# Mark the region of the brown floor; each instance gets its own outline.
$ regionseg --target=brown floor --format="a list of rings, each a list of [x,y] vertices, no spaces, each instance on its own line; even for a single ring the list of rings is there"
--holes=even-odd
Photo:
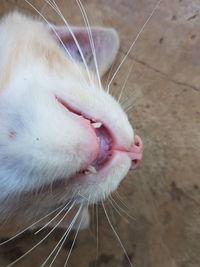
[[[111,219],[129,255],[134,267],[200,267],[200,115],[200,5],[199,0],[163,0],[156,13],[148,24],[127,60],[118,74],[113,85],[113,94],[118,94],[128,71],[133,64],[132,71],[126,86],[124,101],[129,105],[131,100],[134,106],[129,112],[130,119],[138,133],[142,136],[145,146],[144,160],[139,168],[125,179],[118,191],[129,208],[129,214],[135,217],[135,220],[130,219],[120,210],[121,216],[110,210]],[[121,38],[121,49],[115,68],[151,11],[157,0],[84,0],[83,3],[92,24],[112,26],[118,30]],[[96,238],[93,226],[80,234],[70,259],[69,266],[74,267],[123,267],[130,266],[123,251],[108,224],[101,208],[99,208],[99,244],[98,255],[96,255]],[[5,266],[39,241],[45,234],[38,236],[28,234],[12,243],[0,249],[0,266]],[[62,232],[58,231],[15,266],[39,267],[60,238]],[[81,16],[74,0],[59,0],[57,2],[66,17],[73,24],[83,24]],[[24,0],[0,0],[0,15],[18,6],[20,10],[34,13]],[[57,16],[45,5],[43,0],[32,0],[45,14],[51,21],[59,23]],[[72,241],[71,237],[61,251],[54,265],[58,267],[64,265]]]

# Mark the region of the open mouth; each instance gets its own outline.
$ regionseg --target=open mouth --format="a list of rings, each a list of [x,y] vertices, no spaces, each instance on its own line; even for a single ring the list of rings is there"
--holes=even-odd
[[[94,161],[89,164],[88,167],[83,170],[82,170],[78,173],[82,174],[87,174],[91,173],[95,174],[99,170],[109,163],[110,158],[111,159],[112,155],[114,140],[106,126],[101,122],[93,118],[90,118],[86,115],[76,110],[67,104],[64,100],[57,96],[56,97],[57,101],[61,104],[69,111],[75,115],[83,118],[84,119],[89,121],[90,125],[93,129],[97,137],[99,145],[98,154]]]
[[[57,96],[55,96],[56,100],[75,116],[81,117],[88,122],[90,122],[86,124],[91,126],[98,140],[98,149],[97,154],[94,160],[88,164],[85,168],[79,171],[73,176],[68,180],[61,178],[54,181],[50,184],[46,184],[36,189],[31,191],[32,195],[35,193],[44,193],[50,190],[60,188],[60,187],[64,188],[69,181],[83,180],[83,176],[86,177],[94,174],[97,178],[107,176],[107,173],[111,167],[112,168],[120,163],[118,155],[121,154],[125,154],[131,161],[131,169],[135,169],[142,158],[143,148],[142,141],[139,136],[135,136],[133,144],[131,145],[129,149],[126,149],[117,145],[117,142],[115,142],[115,138],[110,130],[102,122],[90,117],[78,110],[73,108],[64,101],[64,100]],[[30,193],[29,191],[23,194],[28,197]]]
[[[139,136],[135,136],[134,141],[132,145],[128,150],[121,147],[118,147],[115,143],[114,138],[108,128],[100,121],[95,120],[97,119],[92,118],[80,111],[76,110],[73,108],[61,98],[57,96],[55,96],[57,101],[65,107],[65,108],[76,116],[82,117],[84,119],[89,121],[92,128],[93,128],[96,135],[98,139],[99,146],[98,153],[94,161],[91,162],[85,169],[78,172],[78,174],[95,174],[107,165],[108,165],[115,151],[118,151],[122,153],[126,153],[129,158],[130,158],[132,163],[131,168],[134,169],[136,168],[138,164],[142,157],[143,147],[142,141]]]

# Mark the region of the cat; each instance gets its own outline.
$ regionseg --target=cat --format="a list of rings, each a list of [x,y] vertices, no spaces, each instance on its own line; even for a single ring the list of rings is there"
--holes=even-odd
[[[59,221],[60,216],[68,210],[72,211],[71,215],[66,216],[67,224],[75,218],[73,227],[86,228],[89,223],[88,205],[102,200],[115,190],[130,168],[135,168],[142,157],[143,146],[140,137],[135,135],[126,115],[118,102],[101,86],[101,78],[108,70],[115,59],[119,48],[119,38],[117,33],[113,28],[56,26],[27,16],[18,12],[13,12],[1,18],[0,27],[0,37],[2,41],[0,45],[0,123],[1,127],[0,138],[0,201],[1,223],[5,222],[4,231],[11,236],[23,227],[28,226],[36,220],[62,207],[56,220],[45,219],[35,226],[43,225],[49,221],[49,227],[57,225],[66,227],[65,219]],[[76,210],[75,214],[72,210]]]

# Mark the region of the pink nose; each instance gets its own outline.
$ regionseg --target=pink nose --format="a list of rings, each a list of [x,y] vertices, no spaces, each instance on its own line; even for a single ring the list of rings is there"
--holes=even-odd
[[[143,145],[142,141],[140,137],[136,135],[134,139],[134,142],[130,149],[127,153],[131,159],[132,161],[131,169],[135,169],[138,165],[139,161],[142,159],[143,149]]]

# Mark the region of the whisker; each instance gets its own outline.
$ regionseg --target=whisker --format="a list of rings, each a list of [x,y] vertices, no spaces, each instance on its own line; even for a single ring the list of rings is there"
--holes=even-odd
[[[125,223],[130,223],[130,221],[128,221],[126,217],[123,216],[120,212],[115,206],[112,202],[112,200],[108,198],[108,200],[112,207],[121,218],[127,222]]]
[[[123,108],[126,113],[127,113],[137,105],[140,103],[131,103],[128,105],[127,103],[125,108],[124,106]]]
[[[95,267],[96,267],[97,263],[98,256],[99,252],[99,227],[98,212],[98,204],[96,204],[96,238],[97,242],[96,247],[96,256]]]
[[[124,83],[123,82],[122,88],[117,101],[120,102],[120,100],[125,88],[129,77],[131,72],[132,72],[132,70],[133,64],[132,64],[126,76]]]
[[[64,266],[65,267],[66,267],[69,260],[70,256],[72,252],[72,250],[73,248],[78,235],[80,228],[83,218],[83,215],[81,219],[75,235],[74,239],[69,252],[65,263]],[[89,205],[90,197],[89,195],[87,207]]]
[[[72,244],[68,255],[66,261],[64,265],[64,267],[66,267],[69,259],[71,255],[74,245],[78,235],[80,228],[83,218],[83,215],[81,219],[78,227],[76,233]]]
[[[112,222],[113,225],[116,225],[117,219],[116,220],[116,215],[114,211],[115,211],[117,210],[113,209],[112,205],[108,205],[108,211],[107,209],[108,215],[109,217]],[[109,201],[108,197],[106,200]]]
[[[124,109],[124,110],[126,113],[130,112],[130,110],[134,108],[136,105],[136,103],[133,103],[131,104]],[[137,105],[139,104],[138,102]]]
[[[131,92],[133,93],[131,94],[125,99],[120,103],[123,108],[126,112],[131,108],[135,107],[135,106],[140,104],[143,99],[141,92],[137,91],[133,91],[135,92]]]
[[[34,233],[35,235],[39,233],[45,228],[53,221],[66,209],[67,209],[67,208],[71,201],[70,200],[67,204],[67,205],[64,206],[53,218],[42,227],[37,231]],[[70,206],[73,206],[73,202],[72,205]]]
[[[95,65],[96,72],[99,84],[99,87],[102,88],[101,80],[99,72],[97,60],[96,53],[95,49],[94,42],[92,34],[90,25],[89,20],[84,7],[81,1],[82,0],[76,0],[77,3],[79,7],[83,18],[85,23],[88,34],[88,35],[90,42],[91,47],[94,61]]]
[[[122,242],[119,236],[113,226],[110,220],[104,204],[102,200],[102,203],[103,209],[109,224],[117,239],[121,247],[122,248],[125,255],[131,267],[133,267],[133,264],[131,262],[127,252],[123,244],[122,243]]]
[[[90,200],[85,196],[83,195],[79,192],[78,195],[79,195],[84,199],[88,201]]]
[[[75,61],[71,55],[69,51],[58,34],[55,28],[44,16],[34,5],[27,0],[24,0],[27,4],[31,6],[39,15],[47,24],[52,30],[60,42],[63,48],[70,58],[76,69],[79,73],[81,76],[84,83],[86,82],[82,73],[80,69]],[[48,0],[44,0],[46,1]]]
[[[21,256],[14,261],[8,265],[7,266],[7,267],[11,267],[12,266],[23,258],[27,255],[37,247],[45,240],[47,239],[47,238],[57,227],[64,219],[68,213],[72,208],[73,207],[72,205],[69,209],[64,215],[58,222],[50,231],[47,235],[43,238],[35,245]],[[73,202],[75,206],[75,203],[76,201]]]
[[[114,199],[114,197],[113,199],[111,195],[110,197],[111,203],[113,201],[118,208],[131,219],[134,220],[136,219],[129,214],[121,207],[119,205]]]
[[[116,190],[114,193],[117,198],[124,206],[125,207],[129,210],[129,208],[126,204],[122,199],[118,192]]]
[[[113,62],[108,73],[108,74],[105,84],[105,88],[109,87],[108,86],[108,85],[110,78],[112,72],[114,67],[115,63]]]
[[[47,8],[47,3],[44,3],[43,7],[42,7],[40,12],[43,13],[44,13],[46,8]]]
[[[58,15],[60,15],[61,18],[65,24],[71,35],[77,47],[79,52],[84,65],[86,69],[87,74],[90,81],[90,84],[93,85],[93,80],[92,80],[90,72],[84,56],[83,53],[83,52],[78,41],[71,28],[69,24],[63,15],[58,6],[55,2],[54,0],[53,2],[54,6],[53,6],[51,1],[49,0],[45,0],[55,11]]]
[[[92,203],[92,214],[91,219],[92,217],[91,222],[92,222],[91,227],[91,232],[93,233],[95,230],[95,213],[94,206],[95,208],[95,203]]]
[[[0,246],[1,246],[11,241],[16,238],[22,234],[26,231],[28,230],[40,222],[54,213],[58,210],[62,208],[63,206],[62,204],[61,206],[52,211],[46,215],[35,222],[29,226],[25,228],[21,231],[16,234],[10,238],[1,243],[0,242]]]
[[[55,247],[51,252],[47,258],[46,259],[41,266],[42,267],[45,265],[55,251],[59,245],[61,242],[61,244],[57,252],[49,266],[49,267],[52,266],[58,255],[63,246],[63,245],[67,238],[78,216],[79,215],[82,208],[82,204],[79,208],[79,209],[71,222],[67,229],[64,233],[63,235]]]
[[[154,7],[150,15],[143,25],[133,41],[129,49],[119,65],[112,77],[108,85],[107,90],[109,91],[110,86],[113,81],[115,77],[119,71],[121,67],[130,53],[133,47],[137,41],[147,24],[154,14],[162,0],[159,0]]]

